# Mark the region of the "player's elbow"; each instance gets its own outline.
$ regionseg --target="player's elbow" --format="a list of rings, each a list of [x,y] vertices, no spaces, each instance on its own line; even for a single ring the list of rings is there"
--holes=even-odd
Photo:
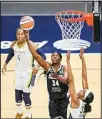
[[[37,54],[39,54],[45,61],[46,59],[46,57],[43,51],[41,51],[43,50],[39,48],[36,50]]]

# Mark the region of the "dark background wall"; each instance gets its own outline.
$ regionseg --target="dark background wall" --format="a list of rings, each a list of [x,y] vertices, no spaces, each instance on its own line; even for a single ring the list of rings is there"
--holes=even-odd
[[[92,12],[92,3],[90,2],[2,2],[1,5],[1,52],[3,53],[7,53],[9,50],[10,43],[14,40],[15,40],[15,35],[16,29],[19,25],[20,18],[25,15],[31,15],[35,20],[35,26],[33,30],[31,30],[30,35],[31,39],[35,42],[39,44],[43,44],[42,47],[45,53],[49,53],[54,51],[59,49],[54,48],[53,46],[53,43],[58,40],[61,40],[62,36],[61,36],[62,34],[60,28],[55,19],[55,13],[64,10],[79,10],[88,12]],[[88,27],[86,23],[84,23],[84,27],[83,27],[81,35],[81,39],[89,41],[91,43],[91,47],[89,47],[86,51],[86,52],[91,53],[97,53],[101,52],[101,43],[94,43],[93,36],[93,27]],[[67,52],[66,51],[60,50],[59,51],[63,53]],[[102,26],[102,23],[101,21],[101,26]],[[45,43],[45,44],[42,43],[46,42]]]

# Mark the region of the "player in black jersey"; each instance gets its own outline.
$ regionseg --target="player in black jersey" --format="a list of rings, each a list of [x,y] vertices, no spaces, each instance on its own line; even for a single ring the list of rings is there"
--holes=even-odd
[[[68,81],[67,70],[66,66],[61,65],[62,55],[58,52],[56,52],[52,53],[51,58],[52,64],[49,63],[43,60],[40,55],[38,55],[35,49],[29,41],[28,39],[27,42],[27,43],[30,50],[35,59],[39,64],[40,65],[42,66],[47,73],[46,72],[47,80],[47,85],[49,96],[49,114],[51,118],[52,119],[57,118],[55,119],[60,118],[67,119],[67,108],[69,101],[69,97],[67,97],[68,89]]]

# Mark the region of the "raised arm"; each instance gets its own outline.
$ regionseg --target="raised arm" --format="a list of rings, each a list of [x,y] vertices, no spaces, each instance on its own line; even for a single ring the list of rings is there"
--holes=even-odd
[[[35,67],[34,65],[33,72],[33,76],[35,73],[36,75],[38,71],[40,67],[40,66],[37,61],[35,62],[34,60]],[[37,55],[38,53],[45,61],[46,59],[46,57],[44,53],[41,48],[37,48],[36,53],[37,51]]]
[[[45,69],[47,72],[48,68],[49,70],[50,64],[45,61],[44,60],[38,53],[37,55],[36,49],[30,40],[27,40],[27,43],[30,51],[35,59],[39,64],[39,65]]]
[[[68,74],[68,78],[69,90],[71,98],[71,102],[75,103],[75,104],[79,105],[79,101],[77,97],[77,94],[75,90],[74,79],[71,67],[70,62],[70,52],[68,51],[66,56],[67,68]]]
[[[82,48],[81,47],[79,56],[82,62],[82,83],[83,89],[88,89],[89,87],[88,88],[87,76],[87,72],[85,59],[83,53],[84,55],[84,49]]]
[[[39,54],[45,61],[46,59],[46,58],[45,54],[42,49],[37,46],[33,41],[32,43],[36,50],[37,54]],[[33,74],[37,74],[38,70],[39,70],[40,66],[36,60],[36,62],[34,61],[35,66],[34,66],[33,70]]]

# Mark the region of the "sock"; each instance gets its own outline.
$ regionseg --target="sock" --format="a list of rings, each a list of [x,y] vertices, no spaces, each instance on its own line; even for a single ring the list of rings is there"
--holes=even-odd
[[[32,114],[31,111],[31,107],[27,108],[29,107],[26,107],[26,117],[27,117],[31,118]]]
[[[17,113],[22,114],[23,110],[22,109],[22,105],[16,105],[17,109]]]

